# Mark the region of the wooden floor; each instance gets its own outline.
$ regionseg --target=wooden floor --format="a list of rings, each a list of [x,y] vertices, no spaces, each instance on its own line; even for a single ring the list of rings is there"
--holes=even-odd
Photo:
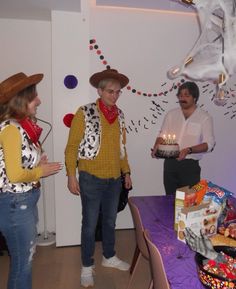
[[[49,246],[45,246],[37,247],[37,251],[34,258],[33,269],[33,289],[75,289],[84,288],[80,286],[80,270],[81,266],[80,257],[80,246],[57,248],[53,245]],[[129,272],[124,272],[114,269],[106,268],[101,266],[102,255],[101,242],[96,242],[95,261],[95,284],[94,289],[126,289],[130,275]],[[134,230],[116,230],[116,251],[118,256],[122,259],[131,263],[135,247],[135,239]],[[147,289],[150,281],[150,275],[149,264],[145,259],[141,259],[140,265],[139,265],[130,289]],[[9,262],[9,258],[5,253],[4,256],[0,256],[0,289],[6,289],[7,278]]]

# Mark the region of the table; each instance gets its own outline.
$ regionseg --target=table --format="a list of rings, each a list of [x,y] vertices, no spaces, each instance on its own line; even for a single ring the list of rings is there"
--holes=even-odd
[[[138,208],[144,228],[150,232],[151,239],[155,244],[159,250],[163,260],[163,262],[168,280],[172,289],[201,289],[205,288],[199,280],[195,260],[195,253],[184,243],[178,240],[176,231],[174,229],[174,196],[138,196],[136,197],[131,197],[132,201]]]

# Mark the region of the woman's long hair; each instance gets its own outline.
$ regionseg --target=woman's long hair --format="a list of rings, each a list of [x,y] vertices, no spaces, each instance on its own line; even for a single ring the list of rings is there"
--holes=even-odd
[[[23,119],[28,116],[28,105],[36,96],[36,85],[33,85],[21,91],[8,102],[7,103],[0,106],[0,122],[1,122],[8,119],[15,119],[19,120]]]

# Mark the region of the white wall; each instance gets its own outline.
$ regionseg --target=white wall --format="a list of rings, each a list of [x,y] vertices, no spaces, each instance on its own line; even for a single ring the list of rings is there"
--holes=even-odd
[[[59,159],[64,161],[64,152],[67,141],[69,130],[63,123],[63,116],[69,113],[75,113],[79,106],[89,102],[88,84],[89,72],[89,52],[88,48],[89,22],[86,7],[83,13],[75,13],[54,11],[52,14],[52,59],[53,91],[53,122],[54,132],[53,134],[55,159]],[[56,238],[58,246],[80,244],[81,215],[81,206],[80,197],[71,194],[67,188],[67,180],[65,168],[59,174],[55,176],[56,181],[55,185],[56,197]],[[78,80],[78,84],[76,88],[72,89],[67,89],[64,85],[64,78],[68,75],[74,75]]]
[[[44,79],[38,86],[38,93],[42,102],[42,103],[38,110],[38,117],[48,121],[52,123],[52,106],[51,83],[51,23],[46,21],[32,21],[22,20],[0,19],[0,34],[1,38],[0,45],[0,61],[1,65],[0,74],[0,81],[13,74],[21,71],[27,74],[44,73]],[[47,223],[49,231],[55,231],[55,213],[54,190],[54,177],[45,179],[45,185],[47,209]],[[52,135],[51,133],[46,141],[44,148],[50,160],[53,160]],[[43,232],[43,216],[42,199],[40,199],[39,206],[39,232]],[[48,127],[43,125],[44,131],[42,135],[43,137],[48,130]]]
[[[52,12],[52,22],[29,21],[0,19],[1,51],[0,59],[1,63],[0,80],[11,74],[22,70],[28,73],[45,72],[45,78],[38,88],[43,103],[39,111],[39,117],[53,122],[53,140],[51,135],[47,141],[45,147],[51,159],[53,148],[55,159],[64,161],[64,148],[67,140],[68,130],[62,123],[62,118],[66,113],[75,112],[78,106],[96,99],[96,91],[88,85],[89,75],[96,71],[105,69],[95,50],[87,51],[89,38],[95,38],[102,54],[111,66],[126,74],[130,79],[131,87],[146,93],[158,93],[167,91],[166,96],[150,97],[139,96],[125,89],[118,103],[125,113],[128,131],[127,138],[127,146],[130,164],[132,169],[133,188],[132,195],[160,195],[164,194],[162,174],[163,170],[163,161],[151,159],[150,152],[164,116],[167,111],[176,105],[176,90],[169,91],[173,84],[179,82],[181,78],[174,81],[167,80],[166,73],[167,69],[182,60],[195,42],[199,34],[199,28],[196,18],[191,15],[186,15],[132,10],[92,8],[89,22],[90,28],[84,15],[64,12]],[[199,103],[213,115],[217,145],[214,152],[209,154],[201,161],[202,171],[202,177],[213,181],[233,191],[234,187],[235,156],[234,151],[236,140],[234,136],[234,125],[236,117],[231,118],[234,114],[236,102],[233,97],[225,107],[216,107],[211,101],[214,86],[206,83],[199,83],[202,93]],[[80,230],[81,214],[80,199],[69,194],[66,185],[65,169],[56,178],[56,206],[57,246],[80,244]],[[48,224],[49,230],[55,230],[54,205],[54,178],[49,178],[46,182],[48,217]],[[76,90],[68,90],[63,85],[63,79],[68,74],[75,74],[81,82]],[[117,228],[133,226],[127,207],[118,217]],[[161,107],[159,113],[151,111],[155,108],[153,101]],[[40,204],[40,220],[42,229],[42,209]],[[229,85],[234,90],[234,78]],[[151,115],[157,115],[157,119]]]
[[[157,93],[164,91],[172,86],[172,82],[167,80],[166,74],[167,68],[177,61],[183,58],[195,40],[199,32],[195,17],[188,15],[163,13],[151,11],[145,11],[117,9],[108,9],[96,8],[92,10],[91,23],[91,38],[96,38],[97,43],[111,67],[116,68],[129,77],[131,87],[146,93]],[[163,160],[152,159],[150,153],[164,115],[168,109],[175,106],[175,98],[172,93],[165,97],[147,97],[135,94],[125,88],[118,102],[125,113],[126,117],[126,125],[128,129],[127,140],[127,146],[129,159],[132,171],[133,189],[131,195],[160,195],[164,194],[163,180],[162,176],[163,170]],[[133,226],[128,207],[125,211],[119,214],[117,222],[118,227],[128,227]],[[92,60],[92,71],[104,69],[96,54],[92,50],[91,54]],[[150,108],[154,108],[152,101],[160,104],[164,111],[160,110],[158,115],[157,111],[153,112]],[[183,42],[179,40],[182,33],[183,37]],[[156,119],[151,115],[155,113]],[[160,85],[167,82],[165,86]],[[152,120],[155,124],[151,124]],[[169,103],[162,103],[166,101]],[[128,128],[131,127],[132,131]]]
[[[93,8],[91,19],[91,38],[95,38],[98,46],[110,66],[119,70],[127,75],[130,79],[130,86],[147,93],[168,91],[167,96],[149,97],[140,96],[125,89],[119,101],[120,107],[125,111],[127,127],[131,127],[128,134],[128,154],[132,170],[133,188],[131,194],[140,195],[164,195],[163,178],[163,160],[151,159],[150,152],[165,114],[170,109],[177,106],[176,99],[176,90],[169,92],[170,88],[183,78],[172,81],[166,77],[166,71],[171,67],[179,63],[192,48],[200,33],[197,18],[193,15],[161,12],[117,9],[111,9]],[[213,116],[217,145],[215,151],[206,155],[200,163],[202,168],[202,178],[205,178],[234,191],[235,187],[234,175],[236,163],[236,158],[233,152],[236,144],[236,138],[232,137],[234,130],[235,118],[231,119],[236,104],[233,96],[225,107],[217,107],[211,100],[215,88],[213,84],[198,82],[201,92],[199,104]],[[118,226],[131,226],[131,221],[128,208],[118,216]],[[92,71],[104,69],[94,49],[91,53],[92,61]],[[153,100],[162,107],[164,111],[159,111],[160,115],[155,111],[156,119],[152,117],[153,112],[150,108],[154,109]],[[229,85],[234,91],[234,78]]]

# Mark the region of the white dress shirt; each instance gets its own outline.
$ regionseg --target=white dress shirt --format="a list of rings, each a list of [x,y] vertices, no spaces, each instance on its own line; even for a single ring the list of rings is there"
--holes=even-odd
[[[213,151],[215,144],[215,140],[213,126],[213,120],[211,116],[205,111],[197,107],[190,117],[185,119],[181,108],[172,109],[172,110],[168,112],[164,119],[160,132],[159,137],[171,135],[171,136],[175,135],[176,141],[179,145],[180,149],[181,150],[185,148],[190,147],[203,143],[207,143],[208,147],[208,152]],[[188,155],[187,154],[186,158],[198,160],[202,158],[203,153],[192,154]]]

